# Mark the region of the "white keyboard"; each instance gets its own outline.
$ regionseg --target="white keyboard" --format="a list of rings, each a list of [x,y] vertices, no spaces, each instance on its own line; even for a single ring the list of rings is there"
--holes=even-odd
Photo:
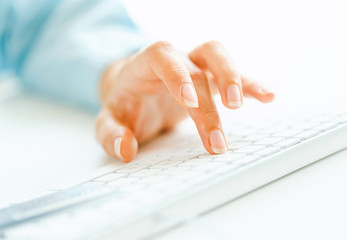
[[[273,120],[264,120],[251,125],[239,123],[235,129],[227,132],[229,151],[221,155],[210,155],[204,150],[198,137],[194,135],[175,141],[175,145],[154,153],[76,186],[28,201],[0,209],[0,239],[151,239],[157,235],[226,202],[230,201],[283,176],[347,147],[347,114],[326,114],[321,115],[297,116]]]

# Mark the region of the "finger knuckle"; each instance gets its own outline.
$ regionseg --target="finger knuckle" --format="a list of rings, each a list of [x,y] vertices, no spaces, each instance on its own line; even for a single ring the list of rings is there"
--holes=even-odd
[[[162,41],[158,41],[154,43],[148,47],[148,51],[153,53],[153,52],[155,53],[161,50],[166,49],[170,49],[172,48],[172,44],[169,42],[164,40]]]
[[[187,71],[184,65],[179,64],[175,64],[177,65],[171,66],[171,70],[177,74],[177,75],[186,76],[188,72]]]
[[[192,71],[191,70],[190,75],[192,79],[193,80],[203,80],[207,78],[205,72],[198,70],[194,71]]]
[[[204,117],[204,119],[208,122],[215,122],[218,117],[218,113],[216,109],[213,109],[209,108],[204,110],[203,109],[202,113]]]
[[[215,40],[210,40],[212,41],[205,42],[202,46],[202,48],[207,49],[211,49],[222,48],[223,46],[220,42]]]

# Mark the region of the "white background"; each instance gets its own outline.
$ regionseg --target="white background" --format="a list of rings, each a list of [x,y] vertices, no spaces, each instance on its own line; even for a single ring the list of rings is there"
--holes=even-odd
[[[285,102],[292,101],[302,104],[322,104],[328,106],[339,104],[344,97],[347,84],[347,19],[347,2],[342,0],[326,0],[322,1],[300,0],[285,1],[267,0],[263,1],[251,0],[234,1],[220,0],[177,0],[173,1],[161,0],[126,0],[125,2],[131,15],[141,27],[155,39],[170,40],[178,49],[188,51],[207,40],[218,40],[225,45],[241,73],[263,83],[276,92],[279,99],[286,98]]]

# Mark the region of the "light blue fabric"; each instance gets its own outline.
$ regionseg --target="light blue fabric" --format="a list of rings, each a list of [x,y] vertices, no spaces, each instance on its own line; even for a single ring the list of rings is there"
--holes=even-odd
[[[99,107],[99,83],[102,72],[107,66],[111,62],[129,55],[145,45],[148,41],[129,17],[123,6],[119,0],[37,0],[33,1],[25,0],[0,0],[0,70],[13,70],[19,77],[21,82],[26,89],[38,92],[47,96],[58,98],[63,101],[76,104],[96,111]]]

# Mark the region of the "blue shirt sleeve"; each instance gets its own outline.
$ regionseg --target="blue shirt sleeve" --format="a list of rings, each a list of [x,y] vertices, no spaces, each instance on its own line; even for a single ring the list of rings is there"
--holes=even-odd
[[[99,84],[101,76],[104,70],[111,62],[129,55],[141,48],[148,43],[148,40],[130,18],[123,6],[119,0],[35,0],[35,2],[24,0],[0,0],[0,69],[10,68],[16,72],[25,88],[39,93],[94,110],[99,109]]]

